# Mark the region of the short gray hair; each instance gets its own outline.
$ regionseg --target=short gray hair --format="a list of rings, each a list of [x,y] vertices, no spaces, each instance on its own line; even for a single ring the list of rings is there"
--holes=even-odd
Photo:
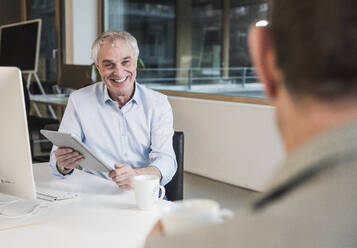
[[[122,39],[122,40],[126,41],[129,46],[133,49],[134,53],[134,57],[137,59],[139,55],[139,50],[138,46],[137,41],[134,36],[132,36],[129,32],[123,31],[116,31],[113,30],[102,33],[93,43],[92,48],[92,56],[91,56],[94,62],[97,63],[98,57],[98,53],[102,44],[104,44],[108,39],[112,42]]]

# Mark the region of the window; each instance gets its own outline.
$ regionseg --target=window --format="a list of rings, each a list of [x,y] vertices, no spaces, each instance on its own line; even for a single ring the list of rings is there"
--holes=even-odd
[[[54,83],[56,82],[56,44],[55,21],[55,13],[54,0],[27,0],[27,14],[29,20],[38,18],[42,19],[42,28],[41,35],[40,50],[38,72],[39,78],[43,81]]]
[[[216,68],[221,67],[222,49],[222,1],[217,1],[213,0],[207,1],[197,0],[193,0],[192,3],[192,67],[197,68],[206,67],[212,67]]]
[[[250,25],[255,21],[259,20],[266,19],[267,5],[266,3],[257,2],[251,1],[247,3],[247,1],[235,1],[235,4],[231,6],[230,13],[230,63],[229,61],[230,66],[235,67],[245,66],[248,67],[252,66],[250,58],[248,51],[247,42],[248,30]]]
[[[254,22],[266,18],[267,10],[266,0],[225,0],[221,1],[209,0],[182,0],[178,1],[170,0],[105,0],[103,11],[105,31],[113,29],[125,30],[131,33],[137,38],[140,50],[140,56],[146,67],[138,71],[138,82],[153,88],[179,91],[198,92],[227,95],[263,98],[263,86],[258,81],[251,63],[247,45],[247,35],[249,26]]]
[[[140,57],[147,68],[170,68],[175,67],[175,5],[173,0],[139,1],[141,0],[106,0],[104,3],[105,12],[104,31],[113,30],[124,30],[129,32],[137,39],[140,51]]]

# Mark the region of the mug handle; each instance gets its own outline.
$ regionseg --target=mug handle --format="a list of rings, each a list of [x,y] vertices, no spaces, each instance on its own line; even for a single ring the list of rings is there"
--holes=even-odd
[[[161,188],[161,194],[159,198],[160,199],[162,200],[164,198],[166,191],[165,192],[165,187],[161,185],[158,185],[159,189],[159,193]]]
[[[222,221],[226,221],[231,219],[234,217],[234,213],[231,210],[227,209],[221,209],[219,213],[219,219]]]

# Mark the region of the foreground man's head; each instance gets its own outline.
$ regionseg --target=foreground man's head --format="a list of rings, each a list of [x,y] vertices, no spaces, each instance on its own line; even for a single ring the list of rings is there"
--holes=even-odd
[[[357,1],[349,0],[336,1],[331,0],[298,1],[290,0],[269,1],[269,25],[265,27],[253,27],[250,32],[249,41],[252,58],[261,80],[266,85],[266,91],[276,107],[278,122],[288,153],[309,138],[324,130],[349,120],[356,119],[357,95],[357,71],[355,67],[357,63],[357,11]]]

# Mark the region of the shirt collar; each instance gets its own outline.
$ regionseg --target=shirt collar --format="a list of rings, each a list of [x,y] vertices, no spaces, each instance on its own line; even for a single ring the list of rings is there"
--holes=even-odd
[[[103,86],[103,103],[105,103],[109,101],[109,102],[113,102],[114,101],[110,98],[107,87],[103,81],[104,88]]]
[[[140,99],[140,95],[137,82],[135,80],[134,87],[134,94],[130,100],[129,99],[128,103],[131,102],[138,104],[139,104],[141,103]],[[103,81],[104,86],[103,89],[103,103],[105,103],[109,101],[114,102],[109,95],[107,87]]]
[[[131,100],[128,100],[130,101],[128,102],[133,101],[133,103],[139,104],[141,103],[140,98],[140,94],[138,84],[135,80],[134,93],[134,94]]]

